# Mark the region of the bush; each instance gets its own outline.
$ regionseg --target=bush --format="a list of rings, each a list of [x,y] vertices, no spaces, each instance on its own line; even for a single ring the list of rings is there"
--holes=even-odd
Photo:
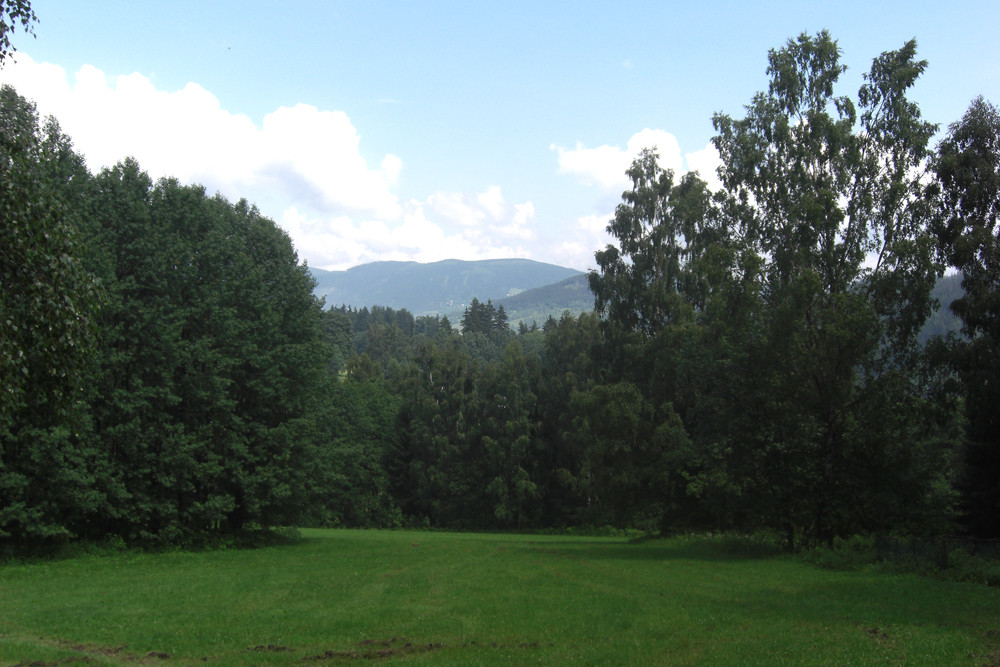
[[[873,566],[879,562],[879,556],[875,538],[857,535],[847,538],[835,538],[831,546],[818,546],[802,553],[806,561],[825,569],[854,571]]]
[[[1000,561],[990,560],[970,554],[963,550],[959,549],[952,552],[949,556],[949,566],[945,569],[940,571],[946,578],[952,580],[983,584],[991,586],[1000,586]]]

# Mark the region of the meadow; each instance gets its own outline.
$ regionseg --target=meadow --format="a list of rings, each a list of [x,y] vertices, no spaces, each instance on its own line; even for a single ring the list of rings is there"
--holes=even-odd
[[[566,664],[619,665],[1000,665],[1000,590],[977,584],[951,582],[910,574],[822,569],[791,556],[734,548],[723,540],[678,538],[631,543],[620,538],[387,531],[305,530],[300,541],[261,549],[190,552],[90,554],[65,559],[0,565],[0,664],[331,665],[373,662],[448,665]]]

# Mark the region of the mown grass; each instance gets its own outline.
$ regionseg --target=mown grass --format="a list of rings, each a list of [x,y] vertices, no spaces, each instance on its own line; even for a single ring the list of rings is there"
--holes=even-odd
[[[720,541],[677,539],[632,543],[612,538],[363,531],[304,531],[304,539],[295,544],[251,550],[93,555],[64,560],[0,566],[0,664],[61,664],[85,659],[92,664],[237,665],[299,664],[318,665],[376,661],[460,665],[522,664],[721,665],[993,665],[1000,664],[1000,590],[912,575],[824,570],[791,557],[733,552]]]

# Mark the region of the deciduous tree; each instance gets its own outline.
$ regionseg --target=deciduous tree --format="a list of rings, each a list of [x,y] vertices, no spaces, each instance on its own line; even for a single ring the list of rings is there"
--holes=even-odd
[[[962,272],[963,295],[952,303],[952,310],[961,318],[966,340],[953,342],[952,360],[962,379],[968,423],[964,473],[962,484],[964,509],[969,529],[978,535],[1000,537],[1000,419],[997,408],[1000,401],[1000,305],[1000,111],[981,97],[974,100],[961,120],[951,125],[948,135],[939,147],[935,165],[940,184],[940,216],[935,226],[940,248],[948,263]]]
[[[33,24],[37,22],[37,18],[28,0],[0,0],[0,67],[4,62],[15,50],[11,40],[11,35],[16,29],[19,23],[22,30],[29,34],[33,34]]]
[[[52,119],[41,127],[34,105],[18,95],[12,87],[0,87],[0,538],[12,536],[21,540],[72,535],[101,502],[92,485],[91,456],[84,443],[86,385],[90,382],[96,333],[95,321],[101,297],[98,283],[82,262],[83,249],[72,206],[79,205],[70,192],[89,178],[80,158]]]
[[[860,460],[878,460],[880,443],[860,438],[859,421],[873,416],[858,409],[883,389],[886,376],[905,375],[915,364],[916,333],[930,311],[929,294],[937,274],[928,228],[929,214],[922,175],[934,126],[925,122],[907,93],[927,64],[916,59],[915,41],[875,58],[855,101],[834,91],[844,67],[836,41],[823,31],[814,36],[804,34],[769,54],[770,89],[754,96],[742,120],[717,113],[715,144],[723,160],[720,176],[731,198],[726,207],[734,215],[733,228],[744,252],[758,257],[753,289],[759,300],[759,329],[747,338],[741,373],[755,373],[761,378],[746,407],[754,417],[743,445],[758,453],[749,458],[771,461],[772,478],[746,481],[758,490],[773,489],[782,497],[770,505],[784,517],[774,517],[791,532],[822,539],[853,530],[878,508],[860,505],[849,481]],[[911,474],[901,465],[886,472],[898,475]],[[912,404],[904,401],[893,404],[908,411]]]

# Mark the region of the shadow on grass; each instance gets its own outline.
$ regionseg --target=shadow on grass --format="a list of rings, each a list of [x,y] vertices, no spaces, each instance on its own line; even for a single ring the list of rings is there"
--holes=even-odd
[[[5,545],[0,546],[0,565],[18,563],[22,564],[52,562],[72,560],[90,556],[114,556],[128,553],[135,554],[151,554],[175,552],[187,552],[191,553],[233,550],[251,550],[269,547],[287,547],[301,544],[307,541],[297,528],[268,527],[227,534],[197,536],[185,542],[176,544],[147,542],[126,543],[122,538],[113,535],[101,540],[58,541]]]
[[[609,560],[613,559],[644,561],[691,560],[710,562],[728,562],[766,559],[784,555],[784,551],[773,543],[750,538],[714,537],[655,538],[620,544],[582,540],[570,542],[563,541],[553,544],[540,541],[527,543],[533,549],[545,553],[575,559]]]

